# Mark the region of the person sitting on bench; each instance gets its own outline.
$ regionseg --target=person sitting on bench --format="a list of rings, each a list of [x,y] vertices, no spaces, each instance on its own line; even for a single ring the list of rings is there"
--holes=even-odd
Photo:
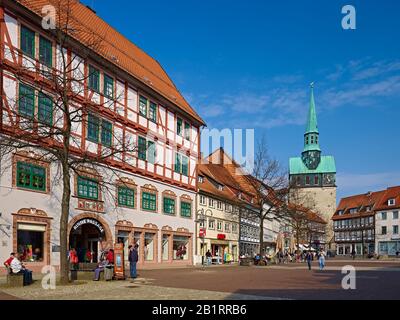
[[[19,260],[20,254],[16,253],[18,254],[15,254],[13,259],[11,262],[10,266],[13,274],[23,274],[23,282],[24,286],[26,285],[30,285],[32,282],[32,271],[28,270]]]
[[[15,256],[15,254],[13,251],[11,254],[10,252],[10,257],[4,262],[4,266],[5,266],[9,274],[11,274],[12,270],[11,272],[11,263]]]

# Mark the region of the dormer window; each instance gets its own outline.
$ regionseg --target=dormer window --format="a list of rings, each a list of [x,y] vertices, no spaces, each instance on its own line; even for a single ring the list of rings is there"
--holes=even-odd
[[[203,183],[204,181],[204,177],[202,176],[198,176],[198,181],[199,183]]]
[[[218,185],[218,190],[223,191],[223,186],[222,185]]]
[[[395,205],[395,199],[393,198],[388,200],[388,205],[391,206]]]
[[[350,212],[348,213],[353,214],[358,212],[358,208],[353,208],[348,211]]]
[[[343,210],[339,210],[338,213],[338,215],[343,215],[344,210],[343,212]]]

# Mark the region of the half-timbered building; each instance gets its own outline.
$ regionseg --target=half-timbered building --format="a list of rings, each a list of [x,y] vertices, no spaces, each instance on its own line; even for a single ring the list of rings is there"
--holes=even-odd
[[[160,64],[102,20],[94,11],[77,1],[68,1],[69,29],[56,31],[43,28],[43,16],[50,12],[46,6],[53,5],[57,11],[60,0],[6,0],[0,2],[0,86],[1,90],[0,139],[25,132],[37,142],[58,147],[57,135],[42,134],[40,128],[47,127],[51,130],[62,129],[69,120],[54,107],[60,98],[56,90],[55,75],[64,72],[68,65],[70,109],[76,111],[76,120],[72,125],[70,138],[71,154],[77,158],[103,155],[110,152],[98,166],[82,164],[71,176],[72,194],[70,205],[69,229],[69,246],[78,249],[79,260],[84,261],[92,254],[91,261],[96,262],[102,250],[112,247],[117,242],[139,245],[139,266],[186,264],[192,264],[195,242],[195,199],[197,187],[196,165],[200,154],[200,129],[205,123],[183,97]],[[30,268],[59,264],[59,225],[63,182],[59,178],[59,164],[50,161],[40,148],[34,148],[31,143],[1,158],[0,193],[0,260],[12,251],[21,253]],[[123,146],[127,141],[137,147],[113,153],[117,145]],[[66,42],[59,43],[58,31],[69,33]]]

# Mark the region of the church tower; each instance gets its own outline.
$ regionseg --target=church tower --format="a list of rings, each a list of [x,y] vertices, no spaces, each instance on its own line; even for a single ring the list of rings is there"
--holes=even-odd
[[[336,209],[336,169],[334,157],[322,155],[320,146],[319,131],[318,127],[313,84],[311,84],[311,95],[305,133],[304,134],[304,147],[300,157],[296,157],[290,158],[289,165],[289,178],[292,186],[295,186],[291,195],[291,201],[297,201],[317,212],[328,223],[327,227],[326,248],[328,248],[333,236],[333,232],[331,223],[331,219]]]

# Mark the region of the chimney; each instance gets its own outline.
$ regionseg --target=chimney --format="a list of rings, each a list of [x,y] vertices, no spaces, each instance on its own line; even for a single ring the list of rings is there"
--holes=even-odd
[[[224,165],[224,151],[222,147],[220,147],[219,152],[219,163],[220,165]]]

